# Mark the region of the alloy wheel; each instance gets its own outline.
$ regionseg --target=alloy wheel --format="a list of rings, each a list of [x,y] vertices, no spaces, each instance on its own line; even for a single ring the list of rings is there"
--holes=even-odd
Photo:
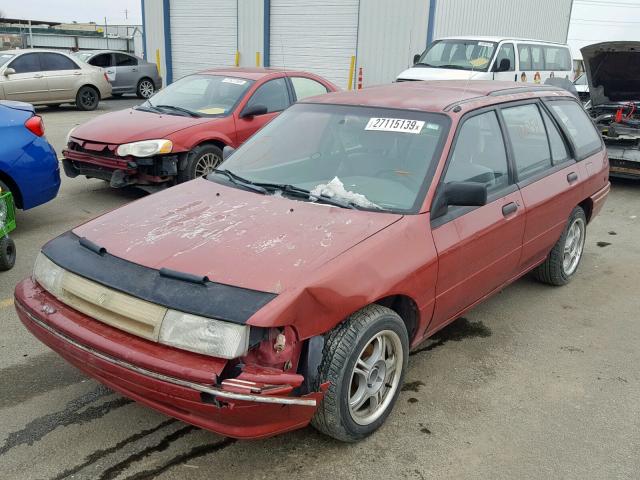
[[[207,175],[213,171],[221,162],[221,158],[217,155],[213,153],[209,152],[199,157],[196,162],[194,171],[195,175],[194,178],[201,177]]]
[[[153,95],[154,91],[154,86],[151,81],[147,80],[142,80],[144,81],[140,82],[139,88],[140,94],[143,98],[149,98]]]
[[[81,92],[80,99],[83,107],[87,108],[91,108],[95,104],[97,100],[97,95],[92,89],[88,88]]]
[[[565,238],[565,242],[563,252],[563,270],[566,276],[572,275],[576,269],[580,260],[583,250],[586,236],[585,234],[586,228],[584,220],[581,218],[575,218],[568,230]]]

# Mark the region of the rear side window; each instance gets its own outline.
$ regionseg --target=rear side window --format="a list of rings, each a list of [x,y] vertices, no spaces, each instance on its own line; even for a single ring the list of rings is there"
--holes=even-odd
[[[258,105],[262,105],[267,107],[267,113],[277,112],[285,110],[289,105],[289,98],[285,80],[284,77],[267,82],[258,88],[247,104],[247,107]]]
[[[52,53],[42,53],[41,56],[42,69],[45,71],[70,70],[74,70],[79,68],[78,65],[69,58],[63,55]]]
[[[563,47],[556,47],[544,46],[545,62],[545,70],[566,71],[570,71],[572,68],[571,61],[571,57],[568,49]]]
[[[22,73],[26,73],[37,72],[42,71],[39,54],[35,53],[29,53],[20,56],[13,61],[8,65],[9,68],[13,68],[18,74]]]
[[[545,127],[537,105],[533,104],[529,104],[501,109],[512,146],[518,177],[520,181],[542,172],[551,167],[551,157]]]
[[[486,184],[489,194],[509,185],[508,167],[505,147],[501,130],[495,112],[491,111],[470,118],[464,122],[458,134],[450,163],[445,174],[444,182],[473,182]]]
[[[602,146],[600,136],[584,109],[574,101],[554,101],[549,103],[552,110],[558,119],[564,126],[575,147],[577,157],[581,158],[589,155],[601,149]]]
[[[559,164],[569,159],[569,155],[566,146],[562,137],[554,123],[547,113],[543,110],[541,110],[548,136],[551,149],[552,159],[552,163],[555,165]]]
[[[520,70],[532,70],[531,63],[531,57],[528,45],[518,45],[519,59],[520,65]]]
[[[542,46],[536,45],[532,45],[530,46],[532,70],[539,71],[545,70],[544,55]]]
[[[120,67],[121,66],[136,66],[138,63],[137,59],[131,56],[123,54],[117,53],[115,55],[116,66]]]
[[[320,83],[314,80],[302,77],[290,77],[296,96],[298,101],[308,97],[319,95],[327,93],[327,89]]]
[[[88,63],[94,66],[105,68],[113,66],[112,65],[112,55],[109,53],[105,54],[102,54],[98,55],[91,59]]]

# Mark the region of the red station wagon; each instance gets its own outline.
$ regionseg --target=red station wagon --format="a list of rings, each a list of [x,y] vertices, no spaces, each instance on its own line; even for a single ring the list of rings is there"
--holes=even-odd
[[[210,173],[222,161],[222,151],[225,146],[235,148],[293,103],[308,97],[338,90],[336,86],[327,80],[311,73],[253,68],[228,68],[209,70],[184,77],[160,91],[140,106],[103,115],[73,129],[69,134],[66,147],[63,151],[63,165],[66,175],[72,178],[82,175],[109,181],[112,187],[169,185],[193,179]]]
[[[36,261],[33,275],[16,286],[15,303],[20,319],[35,336],[83,371],[126,396],[179,419],[233,438],[259,438],[299,428],[311,423],[321,431],[343,441],[357,441],[377,429],[388,416],[398,396],[408,364],[408,351],[475,305],[531,270],[549,285],[565,285],[575,275],[583,252],[587,225],[601,209],[609,190],[607,156],[599,134],[578,101],[565,91],[552,87],[506,83],[449,81],[401,83],[321,96],[292,106],[238,149],[212,174],[137,201],[95,219],[47,243]]]

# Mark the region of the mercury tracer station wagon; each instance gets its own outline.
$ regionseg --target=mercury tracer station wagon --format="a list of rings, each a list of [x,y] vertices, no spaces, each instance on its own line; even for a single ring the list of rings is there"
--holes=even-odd
[[[265,437],[312,424],[319,430],[340,440],[355,441],[375,431],[391,413],[407,370],[409,350],[484,299],[531,270],[540,280],[553,285],[565,285],[578,272],[588,224],[601,209],[609,190],[607,156],[599,134],[577,100],[559,88],[508,83],[447,81],[403,83],[308,98],[287,109],[232,154],[211,174],[129,204],[73,229],[44,245],[31,276],[16,286],[15,303],[20,319],[34,335],[80,369],[124,395],[174,417],[221,434],[241,438]]]

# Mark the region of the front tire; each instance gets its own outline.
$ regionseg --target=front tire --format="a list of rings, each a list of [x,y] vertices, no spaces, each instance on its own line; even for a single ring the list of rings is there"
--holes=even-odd
[[[147,99],[151,97],[155,92],[155,87],[152,81],[147,78],[143,78],[138,82],[136,90],[136,94],[139,98],[143,99]]]
[[[5,271],[10,270],[14,266],[16,258],[16,249],[14,241],[8,236],[4,236],[4,237],[0,239],[0,271]]]
[[[98,92],[94,87],[88,86],[84,86],[79,89],[76,98],[76,105],[79,110],[86,111],[92,111],[96,109],[98,105],[100,100],[100,96]]]
[[[185,167],[178,172],[178,183],[180,183],[207,175],[217,168],[222,161],[222,150],[216,146],[211,144],[205,144],[196,147],[188,153]]]
[[[390,413],[398,397],[408,363],[409,340],[406,328],[401,318],[391,309],[375,304],[366,307],[352,315],[326,335],[322,361],[319,370],[318,384],[330,382],[330,386],[312,420],[312,425],[324,434],[345,442],[355,442],[368,436],[382,425]]]
[[[560,238],[554,246],[546,260],[534,270],[534,276],[541,282],[556,286],[566,285],[572,279],[576,272],[582,257],[586,236],[586,228],[587,220],[584,210],[578,206],[572,211],[564,231]]]

